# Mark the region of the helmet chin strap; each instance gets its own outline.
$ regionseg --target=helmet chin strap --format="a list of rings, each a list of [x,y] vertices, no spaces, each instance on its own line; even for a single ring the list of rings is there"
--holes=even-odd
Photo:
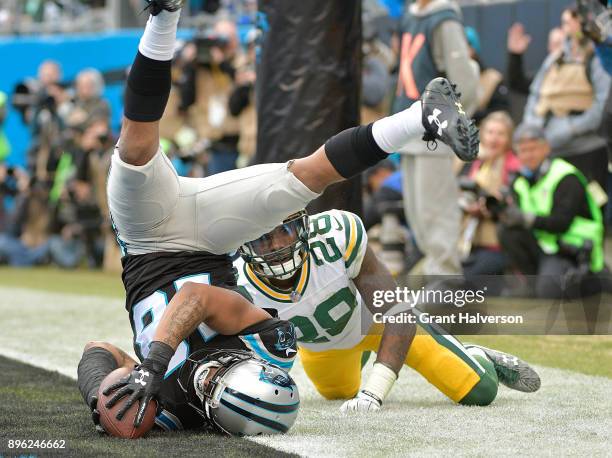
[[[214,376],[214,372],[212,372],[213,367],[217,369],[222,366],[219,362],[214,360],[209,362],[202,364],[198,367],[194,375],[193,383],[194,383],[195,392],[199,399],[204,403],[204,394],[206,390],[208,381]]]

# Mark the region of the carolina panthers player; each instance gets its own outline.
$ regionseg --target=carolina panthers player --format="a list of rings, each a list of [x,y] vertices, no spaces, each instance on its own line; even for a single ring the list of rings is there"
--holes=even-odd
[[[293,323],[297,330],[300,357],[307,374],[320,394],[328,399],[350,399],[342,405],[342,411],[363,410],[378,410],[404,364],[413,368],[453,401],[467,405],[489,405],[497,395],[499,381],[511,388],[526,392],[536,391],[540,385],[539,376],[529,365],[513,356],[479,346],[464,346],[454,337],[437,332],[437,328],[422,323],[403,333],[394,330],[387,325],[382,333],[373,327],[365,337],[362,328],[363,311],[371,324],[371,314],[388,310],[374,307],[372,301],[374,291],[394,290],[396,285],[392,277],[368,246],[368,238],[361,221],[356,215],[345,211],[331,210],[308,217],[305,210],[295,214],[271,232],[240,247],[241,258],[235,264],[239,273],[239,285],[245,288],[254,304],[269,309],[276,309],[280,317]],[[362,354],[368,351],[377,351],[377,358],[370,376],[360,391]]]
[[[97,429],[101,432],[97,402],[98,390],[103,379],[116,368],[125,367],[133,371],[129,377],[108,388],[104,394],[113,394],[106,407],[111,407],[124,396],[130,396],[116,416],[121,419],[129,407],[140,400],[140,406],[134,425],[140,425],[147,404],[155,396],[163,407],[156,420],[157,425],[167,430],[204,428],[209,426],[233,434],[284,433],[290,428],[297,415],[299,394],[294,382],[279,366],[289,370],[297,353],[296,340],[293,324],[272,317],[264,310],[254,306],[237,293],[188,281],[182,285],[163,314],[154,330],[137,334],[141,339],[135,343],[135,348],[142,361],[142,348],[149,348],[149,354],[140,365],[124,351],[112,344],[103,342],[91,342],[87,344],[78,367],[78,387],[93,416]],[[142,317],[142,322],[133,325],[148,328],[160,309],[150,300],[150,308]],[[213,330],[219,334],[211,339],[206,337]],[[259,358],[255,358],[250,350],[254,345]]]
[[[320,194],[328,185],[356,175],[400,148],[412,139],[423,136],[424,140],[446,142],[464,161],[475,158],[478,148],[478,131],[462,109],[455,88],[444,78],[433,80],[423,91],[422,99],[404,111],[369,125],[348,129],[331,138],[310,156],[283,164],[268,164],[232,171],[201,179],[180,177],[159,146],[159,122],[165,109],[171,86],[171,65],[182,0],[147,0],[150,15],[128,78],[125,94],[124,117],[120,139],[112,158],[107,187],[110,215],[122,250],[123,280],[126,291],[126,304],[134,334],[134,347],[144,367],[152,367],[156,361],[170,359],[169,370],[180,363],[195,346],[209,342],[215,333],[210,329],[200,328],[181,341],[176,351],[166,344],[152,339],[167,307],[187,308],[190,303],[181,301],[180,288],[187,282],[232,287],[235,283],[229,252],[267,232]],[[149,384],[146,395],[138,398],[142,413],[148,399],[157,396],[160,384]],[[231,291],[220,289],[215,292],[219,304],[240,300]],[[84,353],[83,358],[90,361],[86,367],[102,364],[104,356],[100,353]],[[136,367],[132,375],[124,381],[136,392],[134,382],[140,369]]]

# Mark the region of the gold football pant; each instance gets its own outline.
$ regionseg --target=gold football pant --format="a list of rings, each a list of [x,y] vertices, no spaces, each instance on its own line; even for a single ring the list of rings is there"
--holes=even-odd
[[[418,325],[416,334],[406,357],[405,364],[414,369],[449,398],[458,403],[469,405],[489,405],[497,395],[498,381],[494,366],[488,358],[470,355],[459,341],[452,336],[439,333],[433,327],[426,325]],[[321,395],[328,399],[349,399],[357,395],[361,382],[361,361],[363,353],[369,351],[377,352],[382,336],[372,334],[367,336],[354,348],[343,350],[330,350],[318,352],[300,348],[299,354],[306,373]]]

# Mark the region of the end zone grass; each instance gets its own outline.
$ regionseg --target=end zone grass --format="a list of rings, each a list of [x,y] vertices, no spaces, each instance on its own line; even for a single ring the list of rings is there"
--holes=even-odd
[[[123,457],[166,457],[171,456],[244,457],[297,456],[278,451],[248,440],[198,433],[171,433],[153,432],[149,437],[132,441],[101,436],[95,432],[86,407],[76,387],[75,381],[54,372],[50,372],[0,357],[0,404],[2,411],[0,418],[0,456],[16,456]],[[26,440],[65,440],[65,448],[56,450],[40,449],[8,449],[9,439]]]
[[[73,380],[0,358],[0,456],[35,455],[48,456],[49,452],[38,450],[7,451],[6,439],[65,439],[69,448],[62,456],[277,456],[278,450],[312,457],[443,456],[486,456],[549,455],[609,456],[612,445],[612,364],[612,336],[471,336],[463,339],[515,353],[535,365],[543,378],[540,392],[528,395],[501,387],[497,398],[490,407],[474,408],[454,405],[413,371],[404,368],[382,410],[374,415],[342,416],[338,411],[341,401],[325,401],[315,390],[299,364],[291,371],[300,388],[301,407],[297,422],[288,435],[260,437],[247,441],[224,441],[220,438],[201,434],[155,435],[147,439],[128,442],[97,436]],[[0,353],[74,376],[83,345],[89,339],[104,339],[130,350],[131,336],[119,278],[90,272],[43,269],[12,271],[0,270]],[[269,448],[249,448],[252,441]]]

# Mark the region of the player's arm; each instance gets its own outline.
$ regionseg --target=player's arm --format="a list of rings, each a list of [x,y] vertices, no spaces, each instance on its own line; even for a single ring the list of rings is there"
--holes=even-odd
[[[267,312],[252,305],[238,293],[209,285],[203,285],[187,282],[178,291],[168,305],[157,328],[153,341],[149,347],[149,353],[142,363],[134,369],[130,375],[107,389],[105,395],[117,390],[113,397],[105,404],[109,408],[123,398],[129,396],[128,400],[117,414],[117,419],[121,419],[130,406],[137,402],[141,402],[133,425],[138,426],[142,422],[148,403],[158,394],[170,361],[179,343],[193,332],[202,321],[218,333],[228,335],[237,334],[247,327],[272,317]]]
[[[340,410],[346,411],[357,410],[378,410],[382,404],[382,402],[394,383],[405,361],[407,353],[416,332],[416,326],[412,324],[386,324],[383,333],[380,345],[377,351],[377,358],[372,371],[362,390],[358,393],[357,397],[344,403]],[[373,313],[386,313],[396,304],[388,304],[382,307],[374,307],[373,300],[376,291],[396,290],[397,285],[391,274],[379,260],[369,246],[367,245],[359,274],[353,280],[368,309]]]
[[[158,326],[153,341],[161,342],[168,345],[174,350],[178,347],[179,343],[192,333],[200,323],[204,323],[217,332],[224,335],[232,335],[237,334],[244,329],[272,317],[266,311],[253,305],[241,295],[233,291],[213,286],[187,282],[180,289],[170,302]]]

